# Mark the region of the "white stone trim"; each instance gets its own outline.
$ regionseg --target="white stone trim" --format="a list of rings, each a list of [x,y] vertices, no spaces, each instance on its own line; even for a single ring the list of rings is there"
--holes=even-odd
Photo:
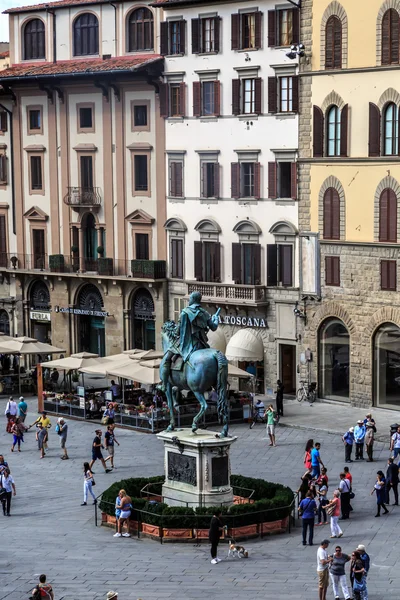
[[[326,31],[326,26],[328,19],[332,16],[337,16],[340,20],[342,24],[342,69],[347,68],[348,60],[348,19],[345,10],[337,0],[333,0],[326,9],[321,19],[320,34],[320,68],[321,70],[325,69]]]
[[[346,240],[346,225],[345,202],[345,194],[344,189],[340,181],[334,176],[329,176],[323,183],[320,189],[319,193],[318,212],[318,216],[319,230],[322,237],[323,229],[323,204],[325,192],[330,188],[334,188],[338,192],[340,201],[340,240]]]
[[[379,202],[381,194],[385,188],[390,188],[395,192],[397,200],[397,235],[399,240],[400,226],[400,184],[393,176],[387,176],[381,180],[376,189],[374,199],[374,241],[379,242]]]
[[[326,97],[323,102],[321,107],[322,113],[323,111],[324,117],[327,110],[330,106],[334,105],[338,106],[338,107],[341,112],[344,106],[345,106],[345,102],[344,101],[338,93],[333,90],[326,96]]]
[[[391,103],[397,104],[395,105],[400,108],[400,93],[396,90],[393,88],[388,88],[388,89],[384,91],[382,95],[381,95],[377,104],[378,107],[382,113],[382,111],[386,104]]]
[[[382,4],[377,16],[376,29],[376,62],[377,66],[381,66],[382,62],[382,22],[384,14],[391,8],[395,9],[398,13],[400,18],[400,0],[384,0],[386,1]]]

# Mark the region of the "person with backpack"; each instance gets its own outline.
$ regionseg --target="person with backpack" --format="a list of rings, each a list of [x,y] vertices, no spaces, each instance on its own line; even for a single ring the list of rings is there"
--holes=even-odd
[[[42,573],[39,577],[39,582],[37,586],[32,590],[32,600],[54,600],[54,593],[51,585],[46,582],[46,575]]]

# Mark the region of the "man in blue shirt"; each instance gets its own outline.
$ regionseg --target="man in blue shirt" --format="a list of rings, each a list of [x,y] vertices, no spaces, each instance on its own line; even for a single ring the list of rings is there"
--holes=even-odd
[[[354,462],[351,460],[351,456],[354,442],[354,428],[350,427],[348,431],[343,435],[342,439],[344,443],[345,447],[345,462],[348,463]]]
[[[304,500],[302,500],[299,506],[298,510],[302,520],[302,526],[303,546],[307,545],[307,529],[309,529],[309,545],[312,546],[313,544],[314,522],[317,506],[311,491],[308,491]]]
[[[319,451],[321,446],[320,443],[316,442],[313,449],[311,451],[311,456],[312,476],[313,478],[321,476],[320,475],[320,466],[324,467],[324,465],[320,457],[320,453]]]
[[[25,422],[25,418],[26,420],[28,406],[24,399],[25,398],[21,396],[19,399],[18,410],[18,415],[20,419],[21,422]]]
[[[364,460],[363,453],[364,443],[366,432],[366,428],[364,424],[363,420],[359,419],[354,429],[354,438],[356,447],[356,451],[355,460]]]

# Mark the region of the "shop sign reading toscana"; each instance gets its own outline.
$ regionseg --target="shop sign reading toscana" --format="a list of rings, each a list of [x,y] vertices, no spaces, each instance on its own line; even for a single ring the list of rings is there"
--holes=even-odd
[[[244,327],[250,327],[267,328],[267,323],[265,319],[260,317],[237,316],[233,315],[229,315],[221,316],[219,314],[218,318],[221,325],[234,325]]]

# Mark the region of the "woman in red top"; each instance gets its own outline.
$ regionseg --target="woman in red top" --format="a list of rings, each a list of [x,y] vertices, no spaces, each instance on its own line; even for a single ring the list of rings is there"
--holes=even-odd
[[[311,462],[311,451],[314,445],[313,439],[309,439],[307,442],[305,449],[304,461],[304,465],[306,469],[307,470],[311,470],[312,467]]]
[[[327,504],[325,508],[330,515],[331,519],[331,538],[342,537],[343,533],[338,523],[341,508],[340,493],[337,489],[333,493],[333,499]],[[328,509],[333,509],[333,512],[332,512]]]

